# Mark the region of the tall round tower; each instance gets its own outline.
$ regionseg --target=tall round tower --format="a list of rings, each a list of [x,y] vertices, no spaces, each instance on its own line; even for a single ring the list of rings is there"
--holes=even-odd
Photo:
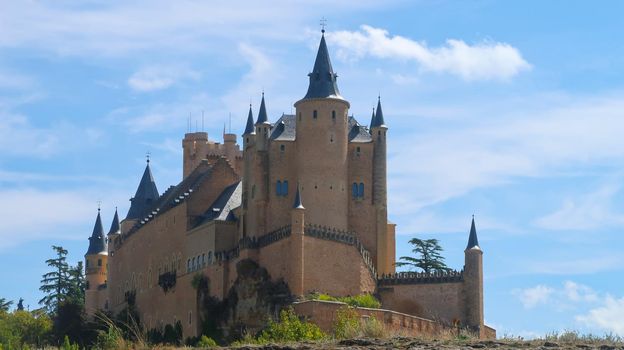
[[[334,228],[346,230],[348,226],[348,204],[349,188],[347,183],[348,175],[348,110],[351,104],[341,96],[336,82],[337,76],[333,70],[324,36],[322,36],[313,69],[309,75],[309,88],[304,98],[295,103],[296,119],[297,173],[302,192],[306,199],[306,220],[311,223],[321,223]]]
[[[92,235],[89,239],[89,248],[85,255],[85,275],[87,284],[85,294],[85,309],[88,314],[91,314],[103,307],[105,300],[105,293],[101,287],[106,284],[107,278],[107,262],[108,254],[106,237],[104,233],[100,213],[99,207]]]

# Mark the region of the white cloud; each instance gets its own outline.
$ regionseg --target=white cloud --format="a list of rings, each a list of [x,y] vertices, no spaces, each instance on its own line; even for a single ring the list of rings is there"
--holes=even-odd
[[[543,285],[537,285],[537,286],[530,288],[519,290],[514,291],[515,296],[516,295],[526,309],[532,308],[538,305],[547,303],[550,298],[555,291],[554,289]]]
[[[199,72],[193,70],[186,66],[177,64],[178,65],[153,65],[141,68],[141,69],[133,74],[127,81],[129,87],[136,91],[145,92],[160,90],[168,88],[174,84],[183,80],[198,80],[200,76]]]
[[[523,268],[525,272],[535,274],[559,275],[582,274],[591,274],[604,271],[608,271],[617,269],[621,267],[624,261],[619,254],[612,255],[600,254],[595,254],[598,256],[583,257],[579,257],[573,252],[572,256],[557,259],[553,258],[547,260],[533,259],[530,261],[522,262]]]
[[[276,0],[269,5],[254,0],[210,2],[195,0],[181,0],[174,3],[164,0],[150,0],[77,3],[68,1],[32,2],[3,0],[0,15],[0,47],[41,49],[64,55],[79,55],[98,57],[109,55],[118,56],[155,49],[189,53],[209,50],[222,51],[222,45],[215,45],[215,39],[252,38],[275,38],[292,40],[301,37],[301,32],[293,31],[292,28],[301,28],[310,23],[316,23],[329,5],[336,11],[354,11],[389,5],[369,0],[354,0],[337,2],[330,0],[310,0],[302,1]]]
[[[613,212],[612,205],[613,197],[620,192],[621,188],[617,185],[606,185],[598,189],[577,199],[566,199],[563,203],[561,208],[554,212],[536,220],[537,226],[551,230],[584,230],[613,225],[621,225],[624,221],[624,215]]]
[[[384,59],[409,60],[417,62],[423,71],[446,72],[459,76],[466,80],[508,80],[523,71],[531,69],[531,65],[525,60],[517,49],[508,44],[504,43],[485,41],[472,45],[467,45],[463,40],[448,39],[445,46],[433,48],[428,47],[425,43],[419,42],[398,35],[390,36],[387,30],[363,25],[360,31],[340,31],[328,33],[328,39],[339,47],[338,56],[347,59],[358,59],[367,55]]]
[[[419,129],[420,123],[410,118],[396,118],[390,122],[388,176],[393,180],[389,182],[390,211],[396,215],[408,215],[424,207],[458,197],[478,188],[489,188],[510,183],[522,177],[558,176],[595,166],[611,166],[624,160],[624,145],[621,141],[621,136],[624,132],[624,120],[621,115],[624,108],[624,99],[622,93],[614,93],[599,98],[584,96],[551,99],[531,96],[515,100],[505,100],[493,101],[485,107],[469,105],[456,109],[456,118],[441,118],[424,130]],[[405,159],[414,159],[418,162],[406,162]],[[393,133],[400,128],[400,133]]]
[[[605,298],[601,306],[591,309],[584,315],[576,316],[576,320],[590,327],[595,328],[614,333],[620,336],[624,336],[624,316],[624,297],[618,299],[608,295]]]
[[[516,289],[512,291],[512,294],[517,297],[526,309],[530,309],[540,305],[549,305],[559,312],[576,306],[582,306],[595,303],[599,301],[598,293],[588,286],[571,281],[564,281],[562,287],[556,288],[540,284],[533,287],[522,289]]]
[[[94,191],[87,189],[61,190],[55,191],[46,191],[34,188],[21,188],[17,189],[0,189],[0,212],[3,216],[3,220],[0,220],[0,250],[15,246],[29,241],[41,239],[86,239],[90,233],[91,226],[95,216],[96,200],[100,199],[107,203],[118,203],[126,197],[116,193],[106,192],[101,192],[98,196],[94,195]]]

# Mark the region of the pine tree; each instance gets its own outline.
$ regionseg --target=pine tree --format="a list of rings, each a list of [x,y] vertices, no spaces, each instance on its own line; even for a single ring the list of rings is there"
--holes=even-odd
[[[13,301],[7,300],[4,298],[0,298],[0,312],[8,312],[10,307],[13,303]]]
[[[440,254],[443,250],[437,239],[422,240],[417,238],[413,238],[408,242],[415,247],[411,251],[417,256],[411,257],[406,256],[400,257],[401,262],[396,262],[394,266],[398,267],[409,266],[421,269],[425,273],[435,272],[450,271],[451,269],[447,267],[444,261],[444,257]]]
[[[67,263],[66,258],[68,252],[62,246],[51,246],[56,253],[56,258],[46,260],[46,264],[53,270],[44,274],[42,277],[40,290],[47,294],[38,302],[46,308],[49,313],[54,313],[58,310],[58,306],[62,301],[66,300],[70,286],[70,268]]]
[[[84,299],[86,284],[85,278],[83,272],[83,264],[80,260],[77,265],[69,268],[68,272],[69,278],[67,298],[72,301],[80,305],[84,305]]]

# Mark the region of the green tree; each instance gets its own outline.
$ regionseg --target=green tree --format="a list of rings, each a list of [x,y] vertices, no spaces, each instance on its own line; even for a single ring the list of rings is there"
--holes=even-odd
[[[20,298],[17,305],[17,310],[19,311],[23,311],[24,309],[23,303],[24,299],[22,298]]]
[[[13,303],[13,301],[7,300],[4,298],[0,298],[0,311],[8,312],[10,307]]]
[[[80,260],[76,266],[69,267],[68,272],[68,284],[67,297],[68,299],[81,305],[84,305],[84,299],[86,284],[85,277],[83,271],[83,264]]]
[[[49,313],[56,313],[58,310],[59,304],[66,299],[70,288],[70,268],[67,263],[66,258],[68,251],[62,247],[53,245],[52,248],[56,253],[56,257],[51,259],[46,260],[46,264],[53,270],[42,275],[41,285],[39,289],[46,294],[39,302],[41,304],[46,308]]]
[[[415,255],[414,257],[406,256],[399,257],[401,261],[395,263],[395,267],[402,267],[407,266],[421,269],[425,273],[448,271],[452,270],[446,266],[444,257],[440,254],[443,250],[437,239],[422,240],[417,238],[413,238],[409,242],[413,247],[412,251]]]

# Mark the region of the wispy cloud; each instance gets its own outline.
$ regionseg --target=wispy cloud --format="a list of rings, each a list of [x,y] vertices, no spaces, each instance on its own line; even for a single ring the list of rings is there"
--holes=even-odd
[[[614,212],[612,205],[614,196],[622,190],[619,185],[605,185],[592,192],[575,199],[568,198],[563,202],[562,207],[554,212],[540,218],[536,220],[536,226],[551,230],[585,230],[614,225],[620,225],[624,223],[624,214]]]
[[[597,328],[608,332],[612,332],[620,336],[624,336],[624,318],[621,316],[624,315],[624,297],[618,299],[608,294],[604,299],[604,300],[601,306],[591,309],[585,314],[576,316],[576,320],[590,327]]]
[[[445,46],[429,48],[426,43],[413,40],[399,35],[391,36],[387,30],[366,25],[362,25],[360,31],[340,31],[329,33],[327,39],[339,47],[338,56],[347,59],[357,59],[367,56],[385,59],[414,61],[418,63],[421,69],[425,71],[444,72],[456,75],[466,80],[508,80],[523,71],[531,70],[531,66],[522,56],[518,49],[506,43],[486,41],[470,45],[461,40],[453,39],[448,39]]]
[[[200,77],[200,73],[186,66],[178,64],[172,65],[152,65],[141,68],[130,77],[127,82],[130,88],[136,91],[143,92],[147,92],[166,89],[178,82],[185,80],[198,80]]]
[[[530,309],[542,305],[549,305],[559,311],[571,308],[575,304],[591,304],[600,301],[598,293],[588,286],[571,281],[564,281],[562,287],[552,287],[542,284],[523,289],[516,289],[511,292],[523,305],[525,309]]]

